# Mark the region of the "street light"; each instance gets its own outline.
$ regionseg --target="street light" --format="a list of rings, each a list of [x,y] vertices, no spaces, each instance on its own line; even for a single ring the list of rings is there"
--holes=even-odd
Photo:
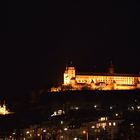
[[[89,138],[88,134],[89,136],[88,131],[84,130],[83,131],[83,132],[81,133],[86,134],[86,140],[88,140],[88,136]]]

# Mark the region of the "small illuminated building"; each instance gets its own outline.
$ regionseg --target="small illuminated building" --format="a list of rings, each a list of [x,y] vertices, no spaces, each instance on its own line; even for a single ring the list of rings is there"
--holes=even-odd
[[[117,134],[119,127],[119,126],[123,121],[124,120],[116,119],[110,119],[107,117],[102,117],[100,118],[96,121],[95,122],[91,122],[88,124],[93,131],[94,131],[94,135],[98,137],[104,133],[102,132],[106,132],[107,136],[111,139],[114,139],[116,134]]]
[[[5,104],[5,103],[2,105],[0,105],[0,115],[4,115],[11,114],[13,112],[9,112]]]
[[[132,74],[115,73],[114,70],[114,68],[111,64],[111,66],[108,73],[92,73],[94,72],[88,73],[77,73],[76,68],[72,66],[66,67],[66,69],[64,73],[64,79],[63,86],[70,86],[73,88],[71,89],[80,90],[83,88],[87,88],[93,90],[132,90],[138,88],[140,88],[140,84],[139,83],[140,79],[140,75]]]

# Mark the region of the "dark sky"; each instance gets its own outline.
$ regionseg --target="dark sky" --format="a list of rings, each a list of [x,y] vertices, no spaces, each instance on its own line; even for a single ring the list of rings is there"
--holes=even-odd
[[[8,0],[8,32],[1,32],[1,36],[4,43],[2,43],[1,60],[1,71],[2,93],[15,93],[19,94],[34,89],[47,86],[54,83],[62,82],[62,76],[66,63],[72,61],[79,71],[93,71],[96,64],[96,70],[102,71],[106,71],[110,61],[112,59],[117,71],[139,73],[140,69],[139,40],[140,36],[139,34],[140,30],[139,11],[140,5],[137,0],[119,1],[104,0],[98,1],[93,1],[91,4],[85,1],[75,2],[67,1],[48,2],[44,3],[40,1],[34,2],[15,2]]]

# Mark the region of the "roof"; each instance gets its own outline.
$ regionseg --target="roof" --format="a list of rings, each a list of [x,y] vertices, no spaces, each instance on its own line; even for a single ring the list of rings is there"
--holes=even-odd
[[[136,77],[140,77],[140,74],[134,74],[120,73],[92,73],[94,72],[85,73],[81,72],[83,73],[80,72],[80,73],[75,74],[78,76],[82,75],[85,76],[83,75],[88,76],[123,76]]]

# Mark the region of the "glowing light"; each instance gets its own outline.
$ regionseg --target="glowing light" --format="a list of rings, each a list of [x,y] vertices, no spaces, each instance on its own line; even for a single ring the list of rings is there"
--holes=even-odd
[[[26,134],[29,134],[31,132],[27,131]]]
[[[117,113],[114,115],[117,117],[120,115]]]
[[[106,121],[107,119],[107,117],[102,117],[98,120],[101,121]]]
[[[38,132],[37,136],[39,137],[40,135]]]
[[[110,127],[112,125],[110,121],[109,124]]]
[[[68,129],[69,128],[64,128],[64,131],[67,131]]]
[[[81,132],[84,134],[88,133],[84,130]]]
[[[110,105],[110,110],[113,109],[112,105],[111,107]]]
[[[57,110],[59,111],[54,111],[54,112],[51,116],[51,117],[56,116],[62,115],[65,114],[65,111],[61,110]]]
[[[129,125],[133,126],[135,124],[132,123]]]
[[[0,105],[0,115],[12,114],[11,113],[13,112],[9,112],[6,107],[5,103],[2,105]]]
[[[140,109],[140,106],[137,106],[137,109]]]
[[[79,107],[75,107],[75,110],[79,110]]]
[[[44,129],[43,132],[46,133],[46,129]]]
[[[94,129],[96,127],[94,125],[90,128]]]
[[[94,105],[94,108],[97,108],[97,105]]]
[[[113,122],[113,126],[116,126],[116,124],[117,123]]]
[[[134,108],[135,107],[131,106],[131,109],[134,110]]]

